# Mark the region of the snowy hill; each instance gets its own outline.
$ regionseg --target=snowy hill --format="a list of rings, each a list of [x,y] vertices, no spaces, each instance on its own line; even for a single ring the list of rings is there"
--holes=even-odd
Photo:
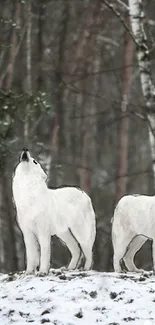
[[[93,325],[97,324],[110,325],[124,324],[135,325],[155,325],[155,279],[153,275],[124,274],[106,273],[101,273],[93,271],[85,272],[76,271],[72,272],[56,270],[51,269],[49,277],[38,277],[30,276],[24,277],[23,274],[5,275],[0,275],[0,325],[16,324],[21,325],[29,323],[36,325],[42,324],[67,325]]]

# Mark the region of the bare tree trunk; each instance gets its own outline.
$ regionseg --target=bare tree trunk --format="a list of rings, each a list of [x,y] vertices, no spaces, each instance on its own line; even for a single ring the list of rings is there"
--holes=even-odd
[[[71,66],[70,69],[72,77],[72,79],[78,80],[78,76],[82,76],[85,72],[85,68],[84,70],[86,59],[90,52],[92,39],[95,35],[95,29],[99,22],[101,13],[100,11],[101,9],[101,1],[99,0],[93,1],[95,0],[90,0],[88,6],[85,10],[84,16],[83,19],[83,25],[81,26],[79,35],[75,45],[72,57],[75,61],[70,62]]]
[[[21,4],[17,2],[13,19],[14,24],[11,39],[10,50],[9,57],[9,61],[7,66],[5,70],[2,74],[0,78],[0,87],[7,88],[7,89],[11,88],[13,79],[13,75],[14,69],[15,59],[18,52],[17,43],[17,30],[19,22],[20,12]],[[6,81],[5,79],[6,77]]]
[[[152,81],[151,68],[151,63],[150,54],[151,50],[149,50],[147,42],[147,38],[145,32],[144,25],[145,19],[145,15],[143,7],[143,2],[140,0],[128,0],[129,4],[130,18],[133,34],[137,45],[136,48],[137,56],[140,72],[140,77],[142,90],[145,101],[146,102],[147,110],[146,114],[148,119],[149,127],[149,137],[152,159],[152,163],[154,182],[154,189],[155,187],[155,116],[154,112],[155,102],[155,87]]]
[[[95,168],[96,162],[96,158],[97,152],[96,148],[97,144],[96,142],[97,132],[97,104],[96,95],[98,87],[98,74],[94,75],[91,81],[88,85],[88,89],[92,89],[93,93],[92,92],[92,96],[89,96],[84,106],[84,114],[86,117],[83,121],[82,125],[84,130],[83,131],[83,143],[81,157],[80,184],[83,189],[88,193],[90,194],[91,188],[91,181],[93,169]],[[101,58],[98,54],[94,54],[96,55],[96,58],[92,57],[92,69],[94,72],[98,72],[100,70]],[[93,42],[94,44],[94,39]]]
[[[37,80],[38,86],[38,90],[41,90],[43,86],[42,70],[43,50],[43,45],[42,41],[43,33],[43,28],[45,17],[45,7],[42,1],[43,0],[41,0],[39,4],[38,21],[38,76]]]
[[[6,83],[6,87],[7,89],[11,87],[12,86],[13,76],[14,66],[16,54],[17,40],[16,27],[17,29],[19,21],[20,13],[20,8],[21,4],[19,3],[17,3],[15,13],[14,22],[15,26],[13,28],[12,39],[10,51],[10,55],[8,67]]]
[[[65,41],[66,41],[68,21],[69,17],[68,18],[69,12],[69,6],[68,1],[65,1],[61,8],[61,17],[59,29],[59,36],[60,34],[59,43],[58,60],[57,64],[56,81],[56,85],[57,89],[56,94],[56,103],[54,119],[53,124],[51,127],[51,137],[50,141],[51,149],[51,158],[49,174],[49,185],[51,186],[55,186],[60,185],[61,181],[60,177],[58,176],[61,174],[59,170],[58,166],[61,162],[61,151],[63,146],[62,141],[63,118],[63,114],[65,114],[65,112],[63,112],[63,99],[62,101],[63,96],[62,85],[63,71],[64,59]]]
[[[0,178],[0,253],[1,251],[0,258],[0,272],[8,272],[17,270],[17,262],[16,251],[14,231],[13,209],[11,200],[10,199],[10,194],[8,190],[8,184],[4,170],[1,165]]]
[[[120,117],[120,121],[118,125],[117,144],[117,160],[116,183],[116,191],[115,202],[117,203],[122,196],[126,193],[126,189],[127,179],[125,175],[127,174],[128,164],[128,137],[129,127],[128,104],[128,100],[131,81],[132,73],[133,51],[133,43],[131,38],[128,32],[126,32],[125,37],[124,60],[124,65],[122,81],[122,99]]]
[[[71,107],[68,106],[69,101],[71,104],[71,98],[76,95],[83,104],[83,106],[87,105],[88,101],[82,100],[81,96],[79,96],[79,92],[83,92],[82,94],[83,98],[85,95],[83,87],[80,86],[84,84],[83,79],[88,73],[89,65],[90,67],[89,60],[92,56],[93,50],[96,44],[96,37],[101,15],[101,1],[99,0],[96,1],[90,0],[86,9],[83,15],[83,21],[80,27],[80,31],[78,34],[74,47],[70,53],[69,57],[71,58],[69,68],[68,66],[69,73],[69,77],[65,79],[66,87],[64,97],[64,101],[68,107],[67,106],[67,111],[65,114],[65,130],[67,130],[65,138],[66,138],[66,142],[67,152],[71,151],[71,146],[72,130],[73,122],[71,118],[74,114],[71,114]],[[94,139],[94,132],[93,132],[95,123],[94,118],[89,117],[83,121],[83,125],[84,133],[83,131],[82,147],[80,161],[81,168],[80,169],[80,185],[88,192],[90,192],[91,182],[91,173],[92,161],[90,161],[93,155]],[[90,108],[83,107],[83,109],[80,108],[80,113],[83,113],[87,115],[91,115],[96,109],[94,102],[90,105]],[[95,63],[91,66],[95,69]]]
[[[26,10],[27,18],[27,28],[26,47],[26,60],[27,78],[27,93],[29,96],[32,92],[32,64],[31,41],[32,23],[32,22],[31,1],[32,0],[28,0],[27,3],[27,12]],[[29,120],[30,104],[27,104],[25,117],[24,130],[24,134],[25,142],[28,142],[29,130]]]
[[[13,206],[11,200],[11,193],[5,172],[6,168],[6,163],[4,153],[3,151],[1,155],[0,178],[0,250],[1,254],[0,263],[0,270],[3,272],[7,272],[17,270],[16,242],[15,240],[14,217],[14,211]],[[16,29],[20,15],[20,5],[21,4],[17,3],[15,8],[14,21],[15,26],[12,33],[8,65],[7,66],[6,72],[2,77],[0,81],[0,87],[4,87],[9,90],[12,86],[15,60],[16,55],[17,41]],[[3,83],[5,79],[5,84]]]

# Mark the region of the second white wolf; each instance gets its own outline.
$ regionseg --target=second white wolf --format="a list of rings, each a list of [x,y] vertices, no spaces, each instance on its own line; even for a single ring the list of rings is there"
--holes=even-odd
[[[20,158],[20,162],[15,169],[15,174],[13,180],[13,195],[17,211],[17,217],[18,223],[23,233],[26,250],[27,262],[27,274],[34,273],[39,265],[39,274],[47,274],[50,266],[50,250],[51,236],[56,234],[67,246],[71,254],[71,260],[68,266],[68,269],[74,269],[78,267],[81,251],[83,252],[85,259],[84,269],[87,270],[91,268],[92,264],[92,251],[96,233],[96,223],[94,210],[92,206],[91,200],[87,194],[83,191],[74,187],[68,187],[55,189],[53,190],[48,188],[46,182],[47,176],[38,162],[31,157],[29,151],[24,148]]]
[[[152,241],[152,245],[153,267],[155,271],[155,196],[137,195],[128,195],[121,198],[116,207],[114,214],[112,225],[112,239],[114,252],[113,261],[114,269],[117,273],[122,271],[122,260],[124,261],[128,271],[135,272],[139,272],[144,271],[139,269],[135,266],[134,260],[134,256],[142,246],[148,239]]]

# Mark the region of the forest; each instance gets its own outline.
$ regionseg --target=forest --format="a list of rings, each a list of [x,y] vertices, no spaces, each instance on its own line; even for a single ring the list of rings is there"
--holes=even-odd
[[[155,0],[43,0],[0,0],[0,25],[1,29],[0,40],[0,272],[8,272],[25,269],[25,249],[21,232],[16,221],[16,211],[12,197],[12,177],[23,147],[27,147],[33,157],[39,161],[48,175],[48,187],[56,187],[63,184],[78,185],[90,195],[95,210],[97,223],[97,233],[94,249],[94,269],[100,271],[113,271],[112,261],[113,251],[111,240],[111,221],[116,204],[123,195],[136,193],[154,195],[155,183],[155,45]],[[68,249],[54,236],[52,242],[51,266],[57,268],[67,263],[69,256]],[[151,248],[149,240],[135,258],[139,267],[151,268]]]

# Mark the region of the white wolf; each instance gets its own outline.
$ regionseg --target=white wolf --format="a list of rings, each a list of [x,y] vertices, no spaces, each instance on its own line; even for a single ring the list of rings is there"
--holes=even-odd
[[[92,250],[96,234],[96,223],[95,216],[90,197],[83,191],[74,187],[67,187],[53,190],[48,188],[46,184],[47,176],[38,162],[30,156],[29,150],[24,148],[20,157],[20,161],[15,170],[12,187],[13,189],[13,196],[16,206],[18,223],[22,231],[26,248],[27,266],[26,273],[30,274],[35,272],[37,267],[39,266],[39,274],[47,274],[50,266],[50,250],[51,236],[56,235],[65,243],[70,251],[72,257],[68,269],[75,269],[78,265],[80,258],[81,250],[85,257],[85,262],[84,269],[87,270],[91,268],[92,262]]]
[[[122,272],[122,267],[121,262],[124,261],[128,271],[135,272],[140,272],[144,270],[137,269],[134,263],[134,257],[136,253],[148,239],[152,240],[153,267],[155,270],[155,196],[135,195],[127,195],[120,199],[115,209],[112,224],[112,240],[114,252],[113,261],[114,268],[115,272]]]

